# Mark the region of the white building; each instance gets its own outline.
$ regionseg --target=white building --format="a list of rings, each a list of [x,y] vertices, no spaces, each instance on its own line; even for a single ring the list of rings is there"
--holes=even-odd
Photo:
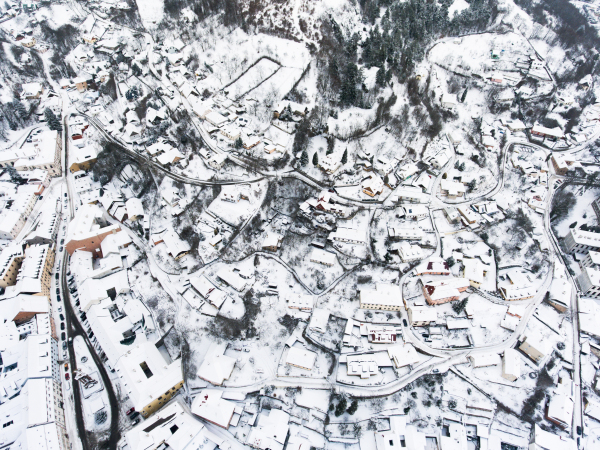
[[[310,255],[310,261],[317,263],[322,265],[331,267],[336,264],[337,258],[335,254],[327,251],[316,248],[317,249],[313,249]]]
[[[412,344],[399,344],[387,348],[388,353],[390,358],[393,362],[396,368],[401,368],[409,365],[413,365],[419,363],[420,359],[418,354],[416,350]]]
[[[421,247],[417,245],[412,245],[407,242],[400,244],[398,251],[400,258],[404,263],[422,260],[424,257],[424,253]]]
[[[288,436],[289,430],[289,414],[279,409],[272,408],[268,414],[264,410],[258,416],[258,420],[255,426],[251,427],[246,442],[250,447],[263,450],[283,450],[284,445]]]
[[[191,408],[192,413],[212,423],[225,429],[229,427],[235,411],[235,404],[221,398],[224,391],[213,389],[203,389],[193,400]]]
[[[401,290],[399,286],[391,284],[384,284],[380,283],[376,284],[375,289],[369,288],[364,288],[359,291],[360,307],[362,309],[384,310],[399,311],[403,309],[403,303]]]
[[[587,253],[590,251],[596,251],[600,250],[600,233],[597,233],[589,231],[585,231],[578,229],[570,228],[564,239],[564,245],[567,251],[572,254],[579,253]]]
[[[437,313],[435,309],[430,307],[422,306],[412,306],[407,309],[409,319],[411,326],[416,327],[425,326],[429,326],[431,322],[437,322]]]
[[[520,377],[521,373],[521,361],[519,352],[510,348],[505,350],[502,360],[502,377],[512,382],[516,381]]]
[[[224,354],[227,347],[227,343],[218,344],[213,342],[209,348],[198,371],[198,377],[214,385],[220,386],[226,380],[231,376],[236,363],[236,359]]]
[[[121,379],[121,383],[135,409],[146,418],[167,403],[183,385],[183,379],[181,359],[172,362],[166,359],[153,343],[146,341],[132,344],[129,350],[119,359],[115,366],[116,372]]]
[[[288,351],[285,362],[286,364],[310,371],[312,370],[316,361],[316,353],[302,348],[295,347],[291,347]]]

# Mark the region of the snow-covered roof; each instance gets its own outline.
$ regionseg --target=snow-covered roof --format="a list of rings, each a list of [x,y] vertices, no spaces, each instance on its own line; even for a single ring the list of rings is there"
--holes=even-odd
[[[408,365],[412,365],[420,362],[419,356],[416,350],[412,344],[398,344],[387,348],[387,351],[390,358],[395,364],[396,368],[400,368]]]
[[[168,363],[153,342],[146,341],[132,344],[129,350],[119,359],[115,366],[117,373],[124,381],[122,385],[127,392],[132,403],[137,411],[141,411],[149,404],[173,388],[183,383],[183,377],[181,363],[181,359]]]
[[[234,414],[235,404],[226,400],[222,399],[223,391],[214,389],[204,389],[193,400],[191,408],[192,413],[214,424],[226,429],[228,428]]]
[[[313,367],[316,360],[316,353],[302,348],[295,347],[291,347],[288,351],[285,363],[291,365],[296,366],[308,370],[312,370]]]
[[[198,371],[198,377],[214,385],[222,385],[225,380],[229,379],[236,363],[236,359],[224,354],[227,347],[227,343],[218,344],[213,342],[210,346]]]

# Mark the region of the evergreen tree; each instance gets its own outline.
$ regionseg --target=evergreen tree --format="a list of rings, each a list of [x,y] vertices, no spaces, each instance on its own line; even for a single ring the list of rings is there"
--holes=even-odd
[[[26,118],[27,116],[27,111],[24,105],[19,101],[15,99],[11,103],[11,108],[14,113],[18,118],[22,120]]]
[[[305,148],[302,152],[301,156],[300,161],[301,166],[304,167],[308,164],[308,154]]]
[[[384,184],[387,185],[389,184],[389,178],[387,174],[386,174],[383,179]]]
[[[464,103],[467,94],[468,88],[465,88],[465,89],[461,97],[461,103]]]
[[[238,137],[235,141],[235,143],[234,144],[236,149],[241,149],[243,146],[243,142],[241,138],[242,137]]]
[[[345,105],[355,105],[357,102],[359,94],[356,86],[361,81],[360,79],[358,67],[354,62],[349,62],[346,67],[346,68],[340,89],[340,102]]]
[[[384,69],[380,67],[376,74],[376,84],[380,86],[384,86],[386,81],[386,74]]]
[[[14,167],[11,166],[7,166],[7,171],[9,174],[10,178],[12,182],[20,185],[24,183],[25,181]]]
[[[62,132],[62,125],[60,120],[53,112],[50,108],[46,108],[44,112],[45,118],[49,128],[52,130],[55,130],[59,132]]]
[[[329,155],[333,153],[335,145],[335,139],[334,137],[329,135],[328,137],[327,135],[327,148],[326,155]]]
[[[342,157],[341,162],[342,164],[346,164],[348,159],[348,153],[346,148],[345,150]]]
[[[351,404],[347,410],[347,413],[351,415],[352,415],[356,412],[358,407],[358,403],[357,400],[353,400],[351,403]]]
[[[319,163],[318,154],[316,151],[313,156],[312,162],[315,167],[317,167]]]
[[[347,401],[346,399],[342,397],[336,407],[335,412],[335,416],[338,417],[342,415],[346,410],[347,405]]]

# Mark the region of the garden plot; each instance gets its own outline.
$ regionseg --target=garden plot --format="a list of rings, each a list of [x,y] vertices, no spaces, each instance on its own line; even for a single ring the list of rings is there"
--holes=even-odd
[[[287,67],[281,67],[276,73],[261,84],[257,85],[254,89],[250,91],[249,95],[254,98],[265,99],[271,102],[279,102],[290,91],[302,75],[303,71],[301,68]]]
[[[526,58],[533,50],[525,38],[518,34],[514,33],[498,34],[484,33],[441,42],[436,45],[430,50],[429,57],[430,61],[448,70],[469,76],[473,73],[491,72],[497,70],[516,70],[514,64],[518,58]],[[492,51],[498,51],[499,59],[495,60],[491,58]],[[514,76],[520,77],[517,71]]]
[[[226,88],[229,92],[229,96],[232,98],[237,98],[254,89],[279,70],[280,65],[268,59],[264,58],[252,67],[231,85]]]

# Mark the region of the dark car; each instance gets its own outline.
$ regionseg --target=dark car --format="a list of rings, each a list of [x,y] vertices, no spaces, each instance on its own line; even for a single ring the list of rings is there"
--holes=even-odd
[[[66,340],[66,334],[67,333],[63,332],[61,334],[61,340],[64,341]]]
[[[582,434],[582,428],[581,426],[577,426],[576,428],[577,434],[581,436]]]
[[[61,246],[59,252],[62,252],[64,248],[64,247]]]
[[[64,243],[64,239],[62,239],[60,243],[62,246]]]
[[[56,294],[60,294],[60,290],[58,287],[56,290]]]
[[[55,279],[58,280],[59,278],[59,273],[56,273],[55,275]]]
[[[130,416],[129,415],[135,411],[135,407],[133,407],[127,411],[126,414],[126,415]]]
[[[67,348],[67,342],[63,342],[62,345],[63,350],[66,350]]]
[[[61,330],[65,330],[65,323],[63,322],[61,322],[60,326]]]
[[[136,411],[135,411],[131,413],[130,418],[131,420],[135,419],[139,417],[140,413]]]
[[[81,314],[80,317],[83,322],[85,322],[87,319],[86,313],[85,312]]]
[[[59,317],[61,321],[62,321],[66,320],[64,319],[64,315],[62,314],[60,314]]]
[[[79,307],[80,305],[80,303],[78,299],[75,303],[75,305]]]
[[[406,327],[408,327],[408,324],[406,319],[403,319],[403,325]]]
[[[67,197],[67,193],[64,193],[64,197],[66,198]]]
[[[60,302],[61,302],[61,298],[58,294],[57,296],[57,301]]]
[[[72,295],[73,294],[75,293],[77,289],[76,288],[73,288],[69,289],[69,291]]]

